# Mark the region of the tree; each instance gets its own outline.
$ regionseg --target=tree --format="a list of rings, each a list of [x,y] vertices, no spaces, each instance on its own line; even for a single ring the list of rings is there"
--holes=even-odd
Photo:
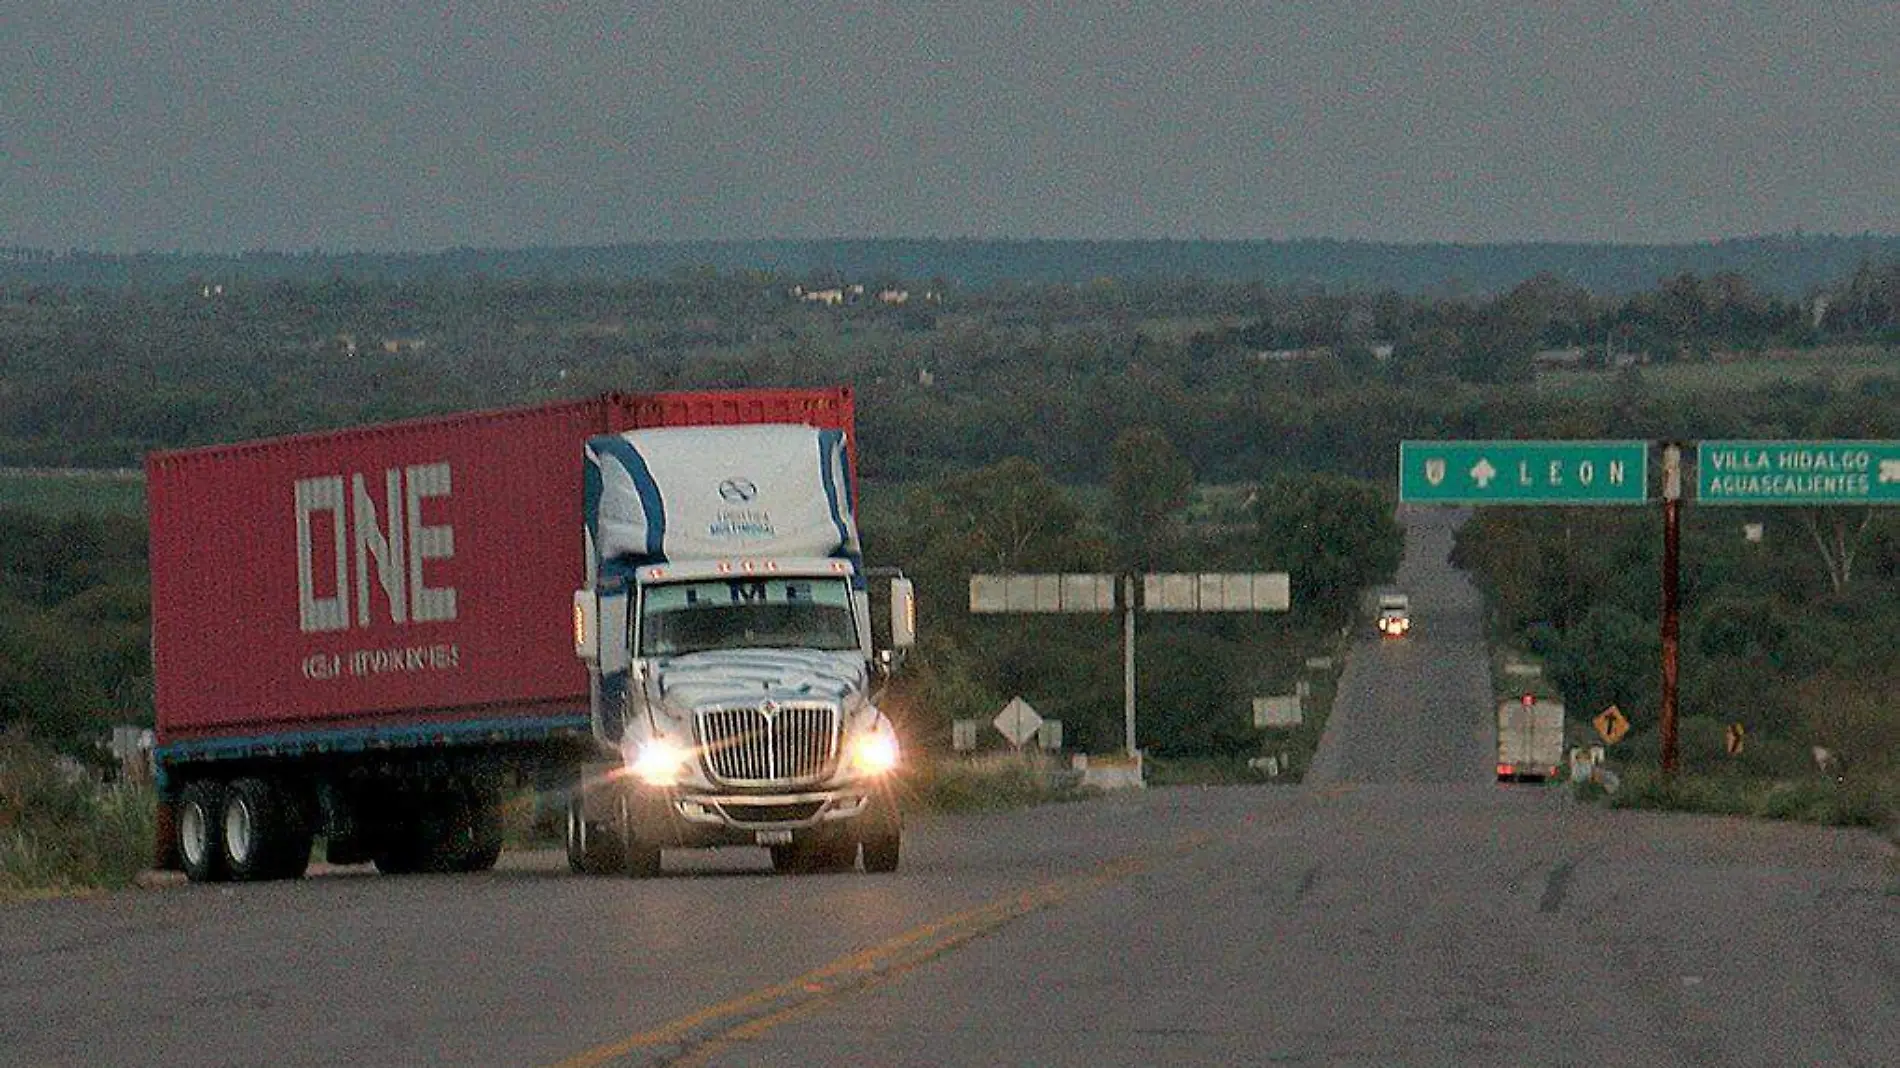
[[[1799,509],[1802,523],[1823,563],[1832,593],[1842,594],[1854,577],[1856,560],[1875,517],[1875,509],[1818,506]]]
[[[1635,718],[1658,707],[1660,640],[1655,622],[1614,605],[1593,606],[1577,623],[1553,634],[1545,650],[1547,678],[1560,689],[1566,704],[1591,716],[1613,703]]]
[[[945,477],[909,493],[893,514],[864,516],[864,540],[878,558],[900,563],[917,582],[922,608],[930,622],[921,635],[912,666],[896,687],[895,702],[909,710],[907,729],[947,739],[953,718],[990,718],[1009,696],[1024,692],[1045,716],[1064,719],[1077,745],[1101,745],[1118,732],[1119,703],[1102,695],[1119,680],[1112,668],[1119,648],[1111,622],[1104,617],[1098,626],[1051,626],[1051,618],[1077,625],[1078,617],[997,617],[978,624],[967,612],[970,575],[979,573],[1104,571],[1110,553],[1101,539],[1092,536],[1084,510],[1032,462],[1014,457],[969,473]]]
[[[1163,434],[1145,425],[1123,432],[1113,445],[1109,487],[1109,527],[1122,568],[1139,572],[1158,569],[1171,541],[1178,515],[1190,500],[1195,478],[1187,461]]]
[[[1061,486],[1054,484],[1035,463],[1017,456],[963,475],[951,475],[908,494],[892,528],[881,533],[891,538],[899,556],[927,575],[949,578],[953,585],[965,582],[969,573],[1081,570],[1102,564],[1101,542],[1087,538],[1084,512]]]
[[[1391,502],[1377,486],[1341,475],[1279,475],[1262,484],[1254,505],[1260,556],[1265,565],[1284,570],[1290,575],[1295,611],[1342,622],[1355,612],[1360,589],[1389,580],[1396,572],[1403,553],[1403,532],[1394,518]]]

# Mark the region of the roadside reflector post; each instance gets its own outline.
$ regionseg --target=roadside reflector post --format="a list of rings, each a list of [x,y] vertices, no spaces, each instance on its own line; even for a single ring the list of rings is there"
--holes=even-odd
[[[1679,627],[1679,560],[1680,510],[1682,491],[1681,448],[1679,444],[1669,443],[1663,446],[1663,497],[1664,535],[1662,588],[1661,643],[1662,671],[1659,727],[1662,771],[1666,777],[1674,775],[1678,766],[1677,710]]]

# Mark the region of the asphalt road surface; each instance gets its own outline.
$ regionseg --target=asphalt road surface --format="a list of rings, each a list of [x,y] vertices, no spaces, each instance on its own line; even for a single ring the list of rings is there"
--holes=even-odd
[[[1451,532],[1443,514],[1414,516],[1402,583],[1415,601],[1416,637],[1355,648],[1313,781],[1298,787],[1131,790],[1084,803],[913,822],[897,875],[772,876],[760,851],[668,858],[669,877],[647,881],[569,876],[555,853],[510,854],[499,871],[477,876],[381,877],[356,868],[296,883],[177,888],[0,907],[0,1064],[9,1065],[1357,1065],[1892,1065],[1900,1046],[1900,878],[1892,845],[1873,834],[1722,819],[1608,812],[1572,803],[1562,790],[1490,783],[1476,596],[1443,563]]]

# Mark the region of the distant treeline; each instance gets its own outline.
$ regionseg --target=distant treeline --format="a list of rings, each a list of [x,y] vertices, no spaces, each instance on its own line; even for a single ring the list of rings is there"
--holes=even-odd
[[[1082,284],[1105,279],[1135,281],[1183,277],[1348,291],[1467,297],[1500,293],[1542,272],[1601,296],[1627,295],[1681,274],[1736,274],[1781,297],[1802,297],[1851,273],[1862,264],[1900,259],[1900,235],[1839,236],[1794,234],[1733,239],[1701,244],[1639,245],[1538,242],[1481,245],[1407,244],[1327,240],[1257,241],[1119,241],[923,239],[700,241],[528,249],[459,249],[417,254],[259,251],[232,255],[151,252],[125,255],[18,248],[0,249],[0,285],[47,285],[91,288],[164,287],[189,282],[370,280],[417,281],[478,276],[501,280],[594,281],[665,277],[700,271],[751,272],[798,278],[933,280],[967,290],[1011,284]]]
[[[1176,278],[1081,285],[1009,285],[972,293],[916,280],[854,282],[834,304],[784,277],[708,272],[608,282],[439,278],[425,281],[207,282],[114,290],[0,284],[0,467],[135,467],[148,451],[629,390],[853,384],[868,479],[915,482],[1025,456],[1065,485],[1101,483],[1116,434],[1134,425],[1158,429],[1207,482],[1247,481],[1263,470],[1327,471],[1363,477],[1388,477],[1397,440],[1406,437],[1796,436],[1887,437],[1900,381],[1889,354],[1900,350],[1900,255],[1882,263],[1862,263],[1800,298],[1784,298],[1738,274],[1679,274],[1625,297],[1598,297],[1546,270],[1493,297],[1430,298]],[[1603,372],[1585,397],[1539,386],[1550,367]],[[1644,371],[1709,370],[1693,389],[1666,389]],[[1734,364],[1754,358],[1776,365],[1769,381],[1735,376]],[[1870,372],[1847,374],[1851,360],[1871,361]]]

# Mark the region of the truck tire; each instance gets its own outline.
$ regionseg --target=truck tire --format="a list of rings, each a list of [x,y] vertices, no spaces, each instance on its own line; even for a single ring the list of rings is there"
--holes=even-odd
[[[650,878],[661,874],[662,848],[658,843],[649,841],[641,834],[635,815],[632,801],[623,795],[619,804],[620,808],[618,821],[621,841],[623,873],[632,878]]]
[[[870,873],[886,873],[895,872],[899,866],[901,846],[901,830],[892,829],[863,840],[864,870]]]
[[[403,797],[405,811],[389,817],[377,831],[373,862],[383,874],[460,873],[483,871],[493,868],[503,848],[502,802],[498,791],[477,787],[439,787]]]
[[[434,797],[424,795],[406,798],[412,807],[405,811],[388,813],[372,827],[373,845],[372,861],[379,872],[386,875],[407,875],[439,870],[433,866],[444,836],[435,810],[436,806]]]
[[[620,839],[610,826],[584,819],[582,803],[578,796],[568,803],[566,825],[566,838],[568,865],[575,874],[594,876],[613,874],[621,871],[625,868]]]
[[[200,779],[185,786],[177,805],[177,830],[179,859],[189,882],[198,883],[223,881],[228,875],[221,825],[224,798],[222,783]]]
[[[870,810],[862,817],[866,820],[861,831],[864,870],[868,873],[894,873],[899,867],[902,834],[901,817],[894,799],[881,795],[872,801]]]
[[[778,872],[804,874],[844,872],[853,870],[857,865],[858,840],[848,835],[826,834],[785,845],[770,847],[773,869]]]
[[[308,864],[312,836],[294,797],[281,787],[261,778],[246,778],[235,781],[225,793],[220,824],[229,876],[242,882],[301,877]]]
[[[392,821],[382,827],[372,858],[377,871],[386,875],[417,874],[428,870],[428,861],[431,853],[430,844],[425,838],[424,822],[411,817]]]

